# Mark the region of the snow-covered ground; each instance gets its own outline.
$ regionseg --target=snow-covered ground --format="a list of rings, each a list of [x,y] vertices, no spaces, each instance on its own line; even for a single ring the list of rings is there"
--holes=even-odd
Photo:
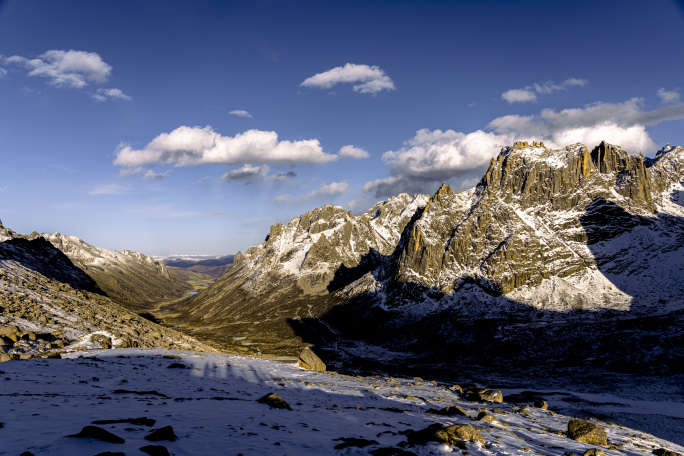
[[[396,447],[407,440],[405,431],[423,429],[436,422],[446,424],[468,424],[480,427],[485,444],[467,443],[470,456],[536,453],[551,456],[560,456],[567,451],[579,454],[597,446],[577,442],[559,434],[567,432],[569,417],[545,410],[506,403],[486,404],[469,402],[452,390],[433,382],[385,377],[353,377],[330,373],[307,372],[295,364],[225,354],[135,349],[72,352],[69,359],[35,359],[0,363],[0,455],[18,455],[22,453],[90,456],[104,452],[122,452],[128,455],[142,454],[139,449],[147,445],[162,445],[175,455],[240,454],[247,455],[353,455],[368,454],[381,448]],[[608,446],[600,448],[608,455],[647,455],[660,447],[682,453],[684,448],[641,432],[602,422],[596,422],[608,432]],[[97,420],[121,420],[144,417],[154,420],[154,425],[127,423],[103,424],[98,425],[126,441],[121,444],[69,437]],[[437,443],[403,448],[418,455],[439,454],[463,451]],[[178,440],[151,442],[144,439],[154,430],[171,425]],[[257,400],[272,391],[279,394],[293,410],[271,408]],[[442,416],[426,412],[430,407],[438,409],[453,405],[460,405],[471,416]],[[348,446],[339,438],[353,438],[376,442],[363,447]],[[479,412],[487,410],[501,422],[488,423],[475,420]]]

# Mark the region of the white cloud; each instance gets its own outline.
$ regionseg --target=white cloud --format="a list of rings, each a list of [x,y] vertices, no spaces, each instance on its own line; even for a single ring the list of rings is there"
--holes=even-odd
[[[275,197],[274,200],[277,204],[281,204],[289,199],[291,195],[289,194],[283,194]]]
[[[94,195],[118,195],[127,194],[129,189],[124,186],[116,184],[104,184],[96,187],[87,193]]]
[[[85,87],[89,82],[106,83],[113,67],[103,61],[97,53],[71,50],[67,51],[61,50],[50,50],[34,59],[29,59],[19,56],[13,56],[5,59],[5,63],[22,66],[29,70],[28,75],[44,77],[49,79],[50,84],[61,87],[75,88],[79,89]]]
[[[348,188],[348,182],[334,182],[330,184],[323,184],[319,189],[309,195],[313,196],[339,195],[346,192]]]
[[[649,111],[643,109],[643,99],[633,98],[622,103],[594,103],[581,108],[575,108],[558,111],[545,108],[539,115],[531,116],[508,115],[493,120],[487,127],[499,134],[511,134],[521,137],[542,140],[550,147],[561,147],[570,143],[579,142],[592,146],[603,140],[619,145],[633,153],[642,152],[646,153],[656,151],[657,147],[644,127],[665,121],[684,118],[684,103],[673,104]]]
[[[511,89],[501,94],[502,98],[510,104],[517,102],[536,102],[537,100],[536,94],[532,90],[524,89]]]
[[[587,80],[575,78],[569,78],[559,84],[556,84],[550,81],[542,83],[536,83],[521,89],[512,89],[502,93],[501,97],[510,104],[518,102],[537,102],[537,94],[550,94],[556,91],[565,90],[571,86],[583,86],[587,84]]]
[[[2,68],[0,68],[0,78],[4,77],[7,73],[7,70],[6,70]]]
[[[157,173],[152,170],[147,170],[143,177],[144,180],[152,179],[153,180],[158,180],[162,179],[167,176],[170,172],[171,171],[166,171],[161,173]]]
[[[287,171],[289,172],[279,172],[275,173],[272,177],[272,181],[279,182],[296,177],[297,175],[296,173],[292,171]]]
[[[394,176],[404,176],[415,179],[432,181],[443,180],[459,176],[469,171],[486,165],[493,156],[503,147],[509,144],[514,140],[515,136],[511,134],[496,134],[479,130],[468,134],[458,132],[451,130],[446,131],[422,129],[399,150],[386,152],[382,157],[384,162],[392,167],[390,173]]]
[[[340,156],[323,152],[318,140],[279,141],[277,133],[271,131],[249,130],[231,137],[218,134],[209,126],[203,128],[182,126],[169,133],[162,133],[152,140],[145,148],[137,150],[123,144],[116,153],[115,165],[131,168],[161,164],[172,164],[176,166],[193,166],[207,164],[233,165],[246,163],[257,164],[294,164],[301,163],[310,164],[323,163],[338,160]]]
[[[343,83],[353,84],[353,90],[360,93],[368,93],[375,94],[384,90],[395,90],[394,82],[377,66],[360,65],[348,63],[341,67],[337,67],[310,77],[303,81],[300,85],[306,87],[329,89],[338,84]]]
[[[229,112],[229,114],[241,117],[250,118],[254,117],[248,111],[242,110],[233,110]]]
[[[247,183],[251,182],[252,180],[265,177],[269,172],[270,168],[266,165],[258,166],[253,166],[249,164],[245,164],[240,168],[228,171],[222,177],[223,181],[226,182],[247,181]]]
[[[660,88],[657,92],[657,96],[661,99],[662,104],[667,104],[678,103],[680,100],[680,94],[676,90],[672,91],[668,91],[664,88]]]
[[[386,152],[382,159],[390,168],[388,177],[368,182],[363,186],[363,192],[372,192],[378,197],[393,195],[403,192],[424,192],[431,189],[435,184],[452,179],[460,179],[461,189],[478,180],[478,174],[483,172],[489,160],[497,155],[501,147],[509,145],[518,140],[543,141],[548,148],[560,148],[580,141],[591,149],[604,140],[619,145],[631,153],[654,153],[658,148],[645,128],[667,120],[684,119],[684,103],[678,102],[649,111],[644,109],[642,99],[634,98],[622,103],[595,103],[583,107],[558,111],[546,109],[533,116],[508,115],[492,120],[485,131],[476,131],[468,134],[449,130],[421,130],[399,150]]]
[[[120,89],[116,88],[107,89],[103,88],[97,89],[97,93],[91,96],[97,101],[104,102],[109,98],[114,99],[118,99],[122,100],[131,101],[132,99],[131,97],[123,93]]]
[[[347,145],[342,147],[339,152],[340,158],[346,158],[365,159],[370,157],[369,153],[363,149],[357,148],[351,145]]]

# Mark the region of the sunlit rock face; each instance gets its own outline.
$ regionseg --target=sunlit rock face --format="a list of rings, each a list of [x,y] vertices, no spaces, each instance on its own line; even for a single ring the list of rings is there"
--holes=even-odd
[[[217,333],[264,339],[254,327],[255,321],[263,334],[277,335],[280,341],[297,341],[300,337],[299,322],[315,322],[313,332],[326,333],[341,321],[379,318],[395,328],[448,312],[449,318],[523,318],[531,312],[541,312],[547,318],[570,318],[578,312],[616,312],[620,315],[659,314],[684,308],[684,198],[678,199],[684,191],[684,148],[667,146],[652,159],[630,155],[618,146],[602,143],[591,151],[581,143],[550,151],[541,143],[519,142],[499,152],[476,187],[458,194],[445,184],[432,196],[403,194],[381,202],[359,217],[329,204],[283,224],[274,225],[263,243],[235,256],[235,267],[212,287],[185,303],[179,310],[198,324],[217,326]],[[354,310],[356,317],[337,309],[341,305]]]

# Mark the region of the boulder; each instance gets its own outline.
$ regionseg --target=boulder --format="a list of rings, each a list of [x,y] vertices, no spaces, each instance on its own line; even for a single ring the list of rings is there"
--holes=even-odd
[[[607,432],[599,426],[595,424],[577,419],[572,419],[568,424],[568,429],[567,433],[568,437],[574,440],[592,445],[607,445]]]
[[[542,399],[536,399],[534,402],[534,406],[541,409],[548,409],[548,405],[547,402]]]
[[[599,449],[587,449],[583,454],[583,456],[605,456],[605,454],[603,450]]]
[[[491,414],[483,411],[479,413],[476,419],[479,421],[491,423],[495,422],[499,422],[499,420]]]
[[[113,443],[121,444],[125,443],[125,440],[106,430],[97,426],[88,425],[90,426],[86,426],[77,434],[66,436],[72,438],[87,438]]]
[[[477,442],[484,445],[484,439],[480,433],[480,428],[474,426],[462,424],[447,426],[446,430],[450,436],[451,436],[464,441]]]
[[[268,405],[271,407],[278,409],[284,409],[293,410],[286,401],[276,393],[270,393],[257,400],[258,403],[263,403]]]
[[[320,372],[326,371],[326,366],[323,362],[309,347],[305,347],[299,355],[299,359],[298,360],[300,365],[309,370]]]
[[[149,441],[160,441],[165,440],[173,442],[179,438],[175,434],[172,426],[166,426],[152,432],[143,438]]]
[[[438,410],[433,408],[428,409],[426,413],[430,413],[439,415],[448,416],[460,415],[470,417],[470,416],[461,406],[456,405],[454,406],[449,406]]]
[[[657,456],[682,456],[682,454],[672,451],[668,450],[664,448],[661,448],[657,449],[652,451],[654,452],[651,452]]]
[[[159,445],[147,445],[139,448],[140,451],[145,453],[151,456],[170,456],[170,453],[166,447]]]

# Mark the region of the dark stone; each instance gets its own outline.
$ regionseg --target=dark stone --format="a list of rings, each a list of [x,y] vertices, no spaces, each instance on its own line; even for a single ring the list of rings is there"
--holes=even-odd
[[[445,443],[448,444],[452,441],[443,424],[435,423],[422,430],[412,432],[407,435],[407,440],[410,445],[424,445],[429,442]]]
[[[180,369],[185,369],[189,367],[184,364],[180,363],[173,363],[166,368],[170,368],[169,369],[175,368]]]
[[[544,409],[548,409],[548,405],[547,402],[542,399],[536,399],[534,402],[534,406],[538,408]]]
[[[343,449],[349,447],[357,447],[362,448],[366,446],[379,444],[374,440],[369,440],[351,437],[347,438],[341,437],[337,439],[332,439],[335,441],[343,441],[343,443],[339,444],[334,447],[336,449]]]
[[[177,440],[179,438],[175,434],[173,430],[172,426],[166,426],[152,432],[144,438],[145,440],[152,441],[158,441],[167,440],[172,442]]]
[[[134,391],[122,389],[118,389],[111,392],[114,394],[125,394],[146,395],[154,395],[165,398],[168,398],[168,396],[153,390],[149,391]]]
[[[470,416],[461,406],[455,405],[456,406],[451,406],[443,408],[438,410],[433,408],[428,409],[426,413],[430,413],[439,415],[448,416],[460,415],[470,417]]]
[[[151,456],[171,456],[167,448],[163,446],[159,445],[148,445],[140,448],[139,450]]]
[[[125,453],[121,452],[112,452],[108,451],[106,452],[102,452],[95,455],[96,456],[126,456]]]
[[[270,393],[260,398],[257,402],[266,404],[274,408],[280,409],[284,409],[293,410],[286,401],[276,393]]]
[[[28,451],[27,451],[20,453],[20,456],[34,456],[34,454]]]
[[[583,456],[605,456],[605,453],[600,449],[587,449],[583,454]]]
[[[72,438],[91,438],[97,440],[113,443],[121,444],[125,443],[125,440],[106,430],[102,428],[96,426],[92,426],[88,425],[90,426],[86,426],[77,434],[66,436]]]
[[[661,448],[657,449],[652,451],[654,452],[651,452],[657,456],[682,456],[682,454],[672,451],[668,450],[664,448]]]

